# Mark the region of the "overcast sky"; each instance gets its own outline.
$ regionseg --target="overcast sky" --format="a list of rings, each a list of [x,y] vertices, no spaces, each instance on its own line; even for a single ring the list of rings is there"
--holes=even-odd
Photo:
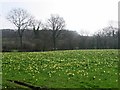
[[[91,34],[103,28],[108,26],[110,24],[117,25],[118,17],[118,1],[120,0],[0,0],[0,29],[13,28],[13,29],[16,27],[7,20],[5,18],[10,10],[14,8],[21,8],[25,9],[34,16],[38,19],[42,20],[44,22],[49,18],[51,14],[58,14],[62,17],[63,17],[66,22],[66,29],[72,30],[76,30],[79,34],[80,33],[84,31],[87,33],[91,33]]]

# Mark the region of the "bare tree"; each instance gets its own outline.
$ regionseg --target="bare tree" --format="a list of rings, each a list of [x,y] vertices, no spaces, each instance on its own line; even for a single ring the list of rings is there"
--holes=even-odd
[[[39,34],[39,30],[42,24],[40,20],[35,20],[35,18],[32,22],[32,26],[35,36],[39,37],[38,36]]]
[[[29,13],[25,10],[20,8],[15,8],[17,9],[12,9],[8,14],[7,19],[17,27],[18,33],[20,40],[20,44],[22,50],[22,39],[24,30],[28,28],[27,27],[31,25],[31,17]]]
[[[54,51],[56,48],[56,40],[60,34],[61,30],[63,30],[65,26],[65,22],[63,18],[58,15],[51,15],[51,16],[48,20],[48,24],[47,24],[49,29],[52,30],[52,35],[53,43]]]

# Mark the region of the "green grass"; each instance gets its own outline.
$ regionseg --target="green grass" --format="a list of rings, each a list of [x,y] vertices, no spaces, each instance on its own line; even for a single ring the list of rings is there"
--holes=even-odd
[[[60,51],[40,52],[7,52],[2,54],[2,68],[3,84],[3,88],[19,88],[19,86],[13,83],[6,81],[8,79],[12,80],[16,80],[32,84],[32,85],[41,86],[45,86],[49,88],[118,88],[118,50],[70,50],[66,51]]]

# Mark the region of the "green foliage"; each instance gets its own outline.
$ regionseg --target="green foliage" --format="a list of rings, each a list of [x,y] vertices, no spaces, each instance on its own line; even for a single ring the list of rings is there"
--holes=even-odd
[[[116,50],[70,50],[66,51],[60,51],[40,52],[9,52],[3,53],[2,62],[2,66],[3,84],[3,88],[16,88],[20,86],[14,84],[14,83],[7,82],[6,80],[16,80],[32,84],[32,85],[41,86],[45,86],[49,88],[117,88],[118,86],[118,76],[120,73],[118,74],[118,51]]]

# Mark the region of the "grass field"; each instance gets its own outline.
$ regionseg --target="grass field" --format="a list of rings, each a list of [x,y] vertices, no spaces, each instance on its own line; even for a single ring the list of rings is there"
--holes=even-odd
[[[6,52],[2,54],[2,68],[3,84],[3,88],[16,88],[23,87],[14,83],[6,81],[9,80],[16,80],[38,86],[43,86],[50,88],[117,88],[118,86],[118,50],[69,50],[67,51],[60,51],[40,52]]]

